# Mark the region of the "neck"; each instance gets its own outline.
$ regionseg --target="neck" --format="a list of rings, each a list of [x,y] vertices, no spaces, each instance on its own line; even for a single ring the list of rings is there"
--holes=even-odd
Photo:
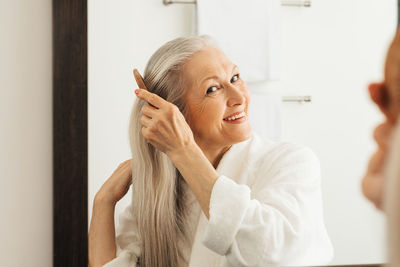
[[[230,149],[231,145],[229,145],[222,147],[213,147],[208,144],[203,145],[198,143],[199,147],[200,147],[204,154],[207,158],[212,164],[215,169],[218,167],[220,161],[225,153]]]

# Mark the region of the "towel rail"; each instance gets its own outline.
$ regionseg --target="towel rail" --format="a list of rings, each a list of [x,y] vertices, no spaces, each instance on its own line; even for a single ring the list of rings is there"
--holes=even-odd
[[[307,7],[311,7],[311,0],[282,0],[282,5],[285,6],[290,6]],[[297,102],[302,103],[307,102],[311,102],[311,96],[285,96],[281,98],[283,102]],[[174,3],[183,4],[196,4],[196,1],[191,0],[191,1],[168,0],[167,0],[163,0],[163,4],[165,5],[176,4]]]
[[[307,7],[311,7],[311,0],[282,0],[282,5],[285,6],[290,6]],[[163,4],[166,5],[178,3],[179,4],[196,4],[196,1],[190,0],[192,1],[188,1],[170,0],[163,0]]]
[[[282,99],[283,102],[297,102],[302,103],[307,102],[311,102],[311,96],[283,96]]]

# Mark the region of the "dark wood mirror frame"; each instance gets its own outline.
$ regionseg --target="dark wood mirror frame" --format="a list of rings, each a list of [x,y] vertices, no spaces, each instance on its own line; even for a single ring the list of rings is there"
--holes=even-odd
[[[61,267],[88,266],[88,206],[88,123],[87,97],[88,93],[87,34],[87,0],[53,0],[53,266]],[[347,265],[351,266],[380,266],[378,265]]]
[[[88,150],[87,146],[88,134],[87,118],[88,114],[87,105],[88,84],[87,77],[87,0],[53,0],[53,137],[53,266],[61,267],[88,266],[88,249],[87,245],[88,221],[88,195],[87,191],[88,171]]]

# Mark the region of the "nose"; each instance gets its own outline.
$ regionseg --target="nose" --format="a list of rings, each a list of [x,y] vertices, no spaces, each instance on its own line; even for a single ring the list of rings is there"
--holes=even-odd
[[[229,85],[228,89],[227,87],[227,105],[228,107],[232,107],[236,105],[240,105],[244,104],[245,100],[244,92],[241,91],[240,88],[238,88],[232,85]]]

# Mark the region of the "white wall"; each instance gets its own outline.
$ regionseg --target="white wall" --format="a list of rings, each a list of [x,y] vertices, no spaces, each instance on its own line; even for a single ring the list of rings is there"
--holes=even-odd
[[[52,0],[27,1],[19,0],[1,1],[0,16],[0,110],[0,210],[1,214],[0,227],[0,266],[26,266],[39,267],[52,266],[52,38]]]
[[[370,102],[367,90],[368,82],[381,80],[383,76],[383,65],[389,43],[394,35],[396,20],[396,1],[362,0],[313,1],[312,9],[286,9],[283,14],[284,28],[284,66],[282,92],[286,95],[312,95],[312,103],[303,105],[293,104],[284,104],[283,115],[283,139],[306,144],[314,150],[321,161],[323,181],[323,191],[326,225],[335,249],[335,264],[376,263],[385,262],[384,237],[384,217],[362,196],[360,183],[369,158],[375,147],[372,137],[372,130],[381,117],[376,107]]]
[[[360,194],[360,181],[368,158],[374,147],[371,135],[372,128],[381,117],[368,98],[366,86],[368,82],[381,79],[385,52],[395,29],[396,0],[322,0],[313,2],[312,8],[301,8],[283,7],[282,82],[276,87],[266,84],[250,85],[253,92],[262,90],[283,95],[312,95],[312,103],[302,105],[287,103],[283,104],[283,139],[309,145],[319,157],[322,165],[324,202],[326,225],[334,245],[336,254],[333,264],[377,263],[385,261],[383,218]],[[176,4],[169,6],[162,5],[162,0],[127,0],[111,1],[89,0],[89,204],[89,222],[91,214],[93,197],[102,184],[122,161],[130,158],[128,135],[128,120],[135,96],[133,91],[136,87],[132,73],[133,67],[143,71],[146,63],[153,52],[165,42],[175,37],[191,35],[195,10],[193,5]],[[116,215],[130,202],[130,192],[117,204]]]

